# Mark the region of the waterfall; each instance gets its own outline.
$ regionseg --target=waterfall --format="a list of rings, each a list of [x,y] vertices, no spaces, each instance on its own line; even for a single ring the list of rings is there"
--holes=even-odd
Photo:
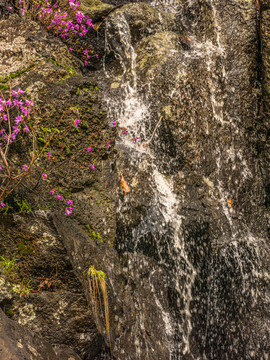
[[[177,292],[179,307],[182,298],[185,305],[181,312],[181,322],[175,323],[170,314],[161,309],[167,333],[170,337],[174,326],[174,332],[182,335],[183,353],[189,353],[189,335],[192,328],[190,320],[190,302],[192,298],[191,291],[196,273],[185,252],[181,230],[181,217],[178,213],[180,200],[174,193],[169,179],[157,169],[158,156],[152,149],[149,154],[140,143],[136,144],[131,140],[137,136],[146,141],[150,139],[150,133],[146,129],[145,123],[149,122],[150,112],[147,98],[143,100],[137,92],[136,71],[136,53],[131,43],[129,27],[124,17],[120,17],[118,25],[118,36],[122,47],[114,48],[110,39],[111,34],[116,34],[109,27],[110,23],[107,24],[106,35],[107,51],[114,51],[122,66],[121,101],[108,97],[108,110],[110,121],[118,121],[119,125],[127,129],[130,138],[123,136],[118,138],[118,146],[126,153],[135,168],[139,167],[146,156],[148,163],[148,174],[144,174],[154,190],[150,209],[144,218],[143,222],[133,229],[134,252],[137,252],[138,244],[136,240],[145,237],[150,229],[155,238],[156,246],[159,250],[164,246],[159,237],[166,238],[165,250],[170,252],[170,258],[175,262],[173,270],[174,287]],[[128,207],[128,199],[119,202],[118,212],[119,216],[124,212],[123,208]],[[160,250],[159,255],[159,264],[167,267],[166,260]],[[161,308],[160,300],[156,297],[157,306]],[[180,284],[179,279],[185,278],[185,284]],[[131,71],[127,77],[127,69]],[[158,115],[155,120],[158,121]]]
[[[129,21],[124,11],[119,11],[106,21],[106,56],[112,52],[121,69],[115,72],[108,68],[105,60],[104,67],[109,86],[106,95],[106,104],[110,123],[116,122],[127,133],[118,136],[116,146],[121,155],[117,168],[129,181],[132,193],[118,199],[118,222],[123,224],[116,247],[121,255],[130,252],[136,254],[150,252],[161,268],[165,269],[170,290],[170,309],[164,308],[150,279],[152,293],[163,320],[165,333],[170,342],[171,360],[190,359],[216,359],[224,353],[224,359],[233,358],[238,350],[231,350],[232,343],[238,344],[232,335],[245,330],[241,319],[246,316],[248,309],[256,308],[260,297],[258,287],[259,277],[268,278],[268,274],[262,274],[264,251],[264,238],[256,235],[241,210],[235,209],[233,194],[238,194],[231,181],[239,187],[252,179],[252,171],[248,157],[239,146],[245,135],[241,127],[241,121],[228,106],[228,98],[233,98],[232,74],[227,68],[229,56],[218,7],[214,0],[209,0],[207,9],[211,15],[213,35],[203,40],[199,38],[195,25],[189,26],[185,24],[185,11],[193,11],[194,1],[186,1],[181,7],[178,1],[155,0],[151,2],[152,7],[161,11],[164,20],[164,13],[177,15],[183,22],[183,29],[190,32],[192,46],[190,51],[175,51],[179,67],[177,77],[187,85],[190,69],[197,64],[203,67],[205,104],[208,110],[207,116],[202,118],[193,110],[200,101],[191,99],[188,106],[190,127],[187,132],[184,125],[180,125],[183,137],[193,134],[196,141],[190,145],[190,151],[202,147],[202,153],[207,154],[209,140],[213,147],[212,156],[216,167],[208,173],[214,173],[213,181],[203,174],[203,182],[208,185],[207,200],[215,210],[212,214],[216,229],[209,241],[207,226],[201,225],[197,235],[189,235],[187,228],[189,223],[185,210],[197,212],[197,204],[193,208],[192,201],[186,196],[187,188],[183,187],[184,196],[175,191],[174,176],[164,170],[174,164],[168,163],[159,146],[159,130],[163,125],[164,111],[153,104],[155,85],[150,76],[145,83],[138,74],[138,54]],[[149,205],[134,226],[129,226],[132,222],[132,212],[135,208],[132,192],[138,185],[138,172],[143,172],[148,191]],[[168,90],[167,98],[171,101],[177,100],[180,104],[190,97],[191,88],[187,86],[180,88],[175,87]],[[151,348],[147,346],[147,353],[142,354],[138,340],[136,359],[148,359]],[[199,156],[195,168],[199,175],[204,171],[197,163],[207,164],[207,158]],[[230,144],[222,144],[218,134],[230,133]],[[136,324],[138,332],[144,333],[144,321],[142,317]],[[194,340],[198,338],[200,353],[193,353]],[[202,146],[197,138],[196,125],[201,127]],[[240,313],[230,314],[226,313],[231,306]],[[177,175],[185,179],[185,174],[177,170]],[[229,172],[236,175],[232,181]],[[163,37],[174,38],[164,33]],[[169,83],[173,83],[173,79],[166,79]],[[239,300],[234,306],[230,304]],[[153,140],[148,145],[153,134]]]

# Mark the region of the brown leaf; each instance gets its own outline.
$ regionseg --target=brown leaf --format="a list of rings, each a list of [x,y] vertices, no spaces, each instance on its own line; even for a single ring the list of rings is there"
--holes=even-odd
[[[127,193],[130,192],[130,188],[127,184],[121,172],[120,177],[120,182],[121,186],[124,191],[124,195],[125,197]]]

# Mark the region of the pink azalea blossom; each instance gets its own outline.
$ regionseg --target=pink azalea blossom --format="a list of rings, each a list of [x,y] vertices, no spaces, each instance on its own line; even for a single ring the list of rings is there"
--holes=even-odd
[[[56,190],[50,190],[49,193],[53,195],[55,194]]]
[[[21,110],[26,117],[28,116],[29,112],[29,110],[27,108],[23,107],[21,107]]]
[[[51,159],[51,153],[49,151],[47,154],[47,158],[50,159]]]
[[[60,201],[62,198],[62,196],[58,195],[57,197]]]
[[[77,128],[80,120],[79,119],[75,119],[74,124],[75,127]]]
[[[47,175],[44,173],[43,172],[42,177],[44,180],[47,179]]]
[[[68,200],[67,203],[68,205],[72,205],[73,204],[73,200]]]
[[[28,169],[27,165],[23,165],[23,170],[25,171],[29,170]]]
[[[126,134],[126,131],[124,130],[121,132],[124,134]]]
[[[17,116],[14,121],[16,125],[17,125],[21,124],[19,123],[23,121],[23,120],[22,116]]]
[[[93,165],[90,166],[91,169],[95,169],[95,166]]]
[[[12,105],[12,103],[11,99],[8,99],[6,102],[6,106],[8,106],[8,107]]]
[[[0,207],[5,207],[7,205],[2,202],[0,202]]]
[[[72,207],[66,207],[65,211],[65,215],[69,215],[72,214],[74,208]]]
[[[86,152],[89,152],[93,149],[90,147],[89,146],[86,150],[88,151]]]
[[[112,122],[113,125],[116,125],[116,122]]]

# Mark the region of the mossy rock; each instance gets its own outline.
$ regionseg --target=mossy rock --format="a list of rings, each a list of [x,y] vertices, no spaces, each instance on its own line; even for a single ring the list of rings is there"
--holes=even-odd
[[[163,64],[167,63],[169,57],[177,51],[177,47],[179,50],[181,47],[178,35],[175,33],[167,31],[157,33],[146,38],[138,44],[137,48],[136,48],[138,56],[137,61],[137,65],[140,73],[148,77],[152,75],[154,70],[159,67]]]
[[[95,22],[95,20],[99,19],[104,15],[108,13],[113,7],[113,5],[107,4],[99,0],[81,0],[80,10],[84,12],[84,13],[88,15],[92,18],[93,22]]]

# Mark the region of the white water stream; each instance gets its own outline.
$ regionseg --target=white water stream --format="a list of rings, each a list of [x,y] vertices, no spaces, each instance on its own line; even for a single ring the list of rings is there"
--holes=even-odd
[[[132,139],[137,136],[149,141],[149,133],[146,132],[146,125],[149,121],[150,115],[148,108],[147,100],[143,100],[139,95],[137,89],[136,60],[136,53],[131,44],[131,39],[128,24],[123,16],[119,21],[118,33],[121,45],[121,49],[118,53],[116,48],[112,49],[110,35],[110,29],[106,28],[106,35],[107,51],[113,50],[117,58],[119,58],[123,71],[120,83],[122,100],[117,102],[113,97],[108,99],[108,114],[111,122],[117,121],[119,125],[128,130],[129,138],[122,136],[119,140],[118,146],[125,149],[131,157],[131,161],[139,165],[142,160],[142,156],[147,155],[151,170],[151,173],[145,174],[146,181],[152,184],[154,191],[154,196],[151,201],[151,209],[148,216],[149,220],[145,216],[144,223],[151,222],[151,218],[154,213],[161,218],[158,219],[159,226],[155,230],[159,236],[166,236],[166,229],[170,229],[170,233],[174,235],[168,235],[168,249],[171,249],[171,255],[174,259],[176,264],[174,270],[175,288],[179,295],[178,301],[180,307],[180,299],[183,299],[184,307],[181,311],[182,315],[182,322],[174,325],[174,321],[167,312],[163,309],[158,297],[154,295],[156,301],[157,307],[161,310],[167,335],[171,338],[173,330],[182,335],[181,345],[183,353],[189,353],[189,336],[192,329],[191,323],[190,304],[192,297],[191,292],[196,273],[185,252],[181,230],[181,224],[182,220],[181,215],[178,214],[179,200],[173,191],[173,187],[169,179],[158,170],[156,163],[156,155],[152,150],[149,154],[139,142],[135,144]],[[136,239],[141,237],[149,231],[144,225],[137,227],[134,233],[135,250],[136,248]],[[119,204],[118,213],[121,214],[122,210],[122,206],[127,206],[127,200]],[[166,265],[165,261],[160,255],[160,264]],[[181,279],[185,278],[184,284],[178,282],[179,277]],[[139,349],[137,357],[140,358]],[[183,262],[185,265],[185,270],[183,267]]]
[[[151,136],[149,129],[154,129],[158,119],[158,114],[154,123],[147,96],[143,99],[138,90],[136,66],[137,55],[132,43],[129,25],[124,15],[120,12],[118,21],[112,31],[109,21],[106,26],[106,48],[108,53],[112,51],[120,62],[122,69],[122,74],[114,78],[109,75],[112,89],[117,87],[120,97],[115,97],[112,90],[107,99],[108,118],[111,123],[116,121],[120,127],[127,130],[128,136],[119,136],[117,145],[129,158],[133,168],[146,161],[148,165],[144,180],[151,185],[153,192],[150,209],[144,217],[144,221],[133,230],[134,250],[138,250],[137,241],[149,232],[148,224],[156,224],[151,230],[156,242],[160,265],[166,266],[166,261],[162,255],[160,237],[167,237],[166,250],[174,262],[173,272],[174,288],[177,293],[177,303],[179,310],[179,322],[164,309],[158,297],[155,293],[155,288],[150,282],[156,303],[162,314],[165,331],[170,339],[173,333],[177,340],[180,354],[190,354],[190,335],[192,331],[191,311],[192,291],[197,273],[186,252],[182,230],[181,199],[174,193],[172,180],[159,170],[157,155],[150,145],[150,151],[142,145],[142,141],[147,142]],[[199,57],[205,59],[205,65],[208,75],[209,96],[212,109],[212,116],[205,120],[205,133],[209,136],[209,121],[214,121],[224,127],[229,127],[236,133],[240,130],[237,123],[232,120],[224,108],[223,93],[226,89],[228,77],[225,67],[226,51],[222,41],[222,31],[218,12],[213,0],[208,0],[212,10],[216,38],[214,45],[212,41],[198,42],[194,37],[192,50],[183,54],[184,57]],[[216,156],[216,178],[215,189],[217,190],[220,207],[218,211],[222,211],[229,225],[231,236],[224,242],[229,245],[220,250],[220,256],[230,268],[231,257],[235,260],[237,269],[242,278],[243,292],[249,286],[245,266],[247,266],[242,249],[236,240],[239,234],[238,223],[234,218],[234,209],[228,205],[231,198],[222,177],[224,158],[224,151],[218,145],[215,150]],[[245,236],[241,233],[241,240],[245,238],[246,246],[253,254],[257,262],[256,266],[250,265],[252,276],[256,279],[258,275],[257,269],[261,260],[261,256],[256,248],[260,239],[254,238],[247,227]],[[171,13],[176,13],[178,1],[154,0],[151,5]],[[232,145],[225,155],[232,162],[232,172],[237,160],[244,155]],[[208,335],[211,309],[216,305],[211,304],[210,294],[208,298],[207,322],[205,333],[205,340]],[[210,293],[215,292],[216,276],[213,269],[208,280]],[[124,209],[129,208],[129,201],[127,197],[119,202],[118,213],[120,217]],[[251,172],[243,158],[241,165],[241,171],[244,178],[250,176]],[[138,342],[136,358],[143,359],[146,354],[142,354]],[[255,286],[254,291],[254,301],[256,302],[257,295]],[[219,66],[221,71],[216,74],[215,69]],[[153,143],[158,140],[154,134]],[[140,317],[140,323],[143,324],[144,319]],[[139,138],[138,142],[134,142],[135,137]],[[177,360],[182,359],[178,355]],[[172,343],[172,347],[177,345]]]

